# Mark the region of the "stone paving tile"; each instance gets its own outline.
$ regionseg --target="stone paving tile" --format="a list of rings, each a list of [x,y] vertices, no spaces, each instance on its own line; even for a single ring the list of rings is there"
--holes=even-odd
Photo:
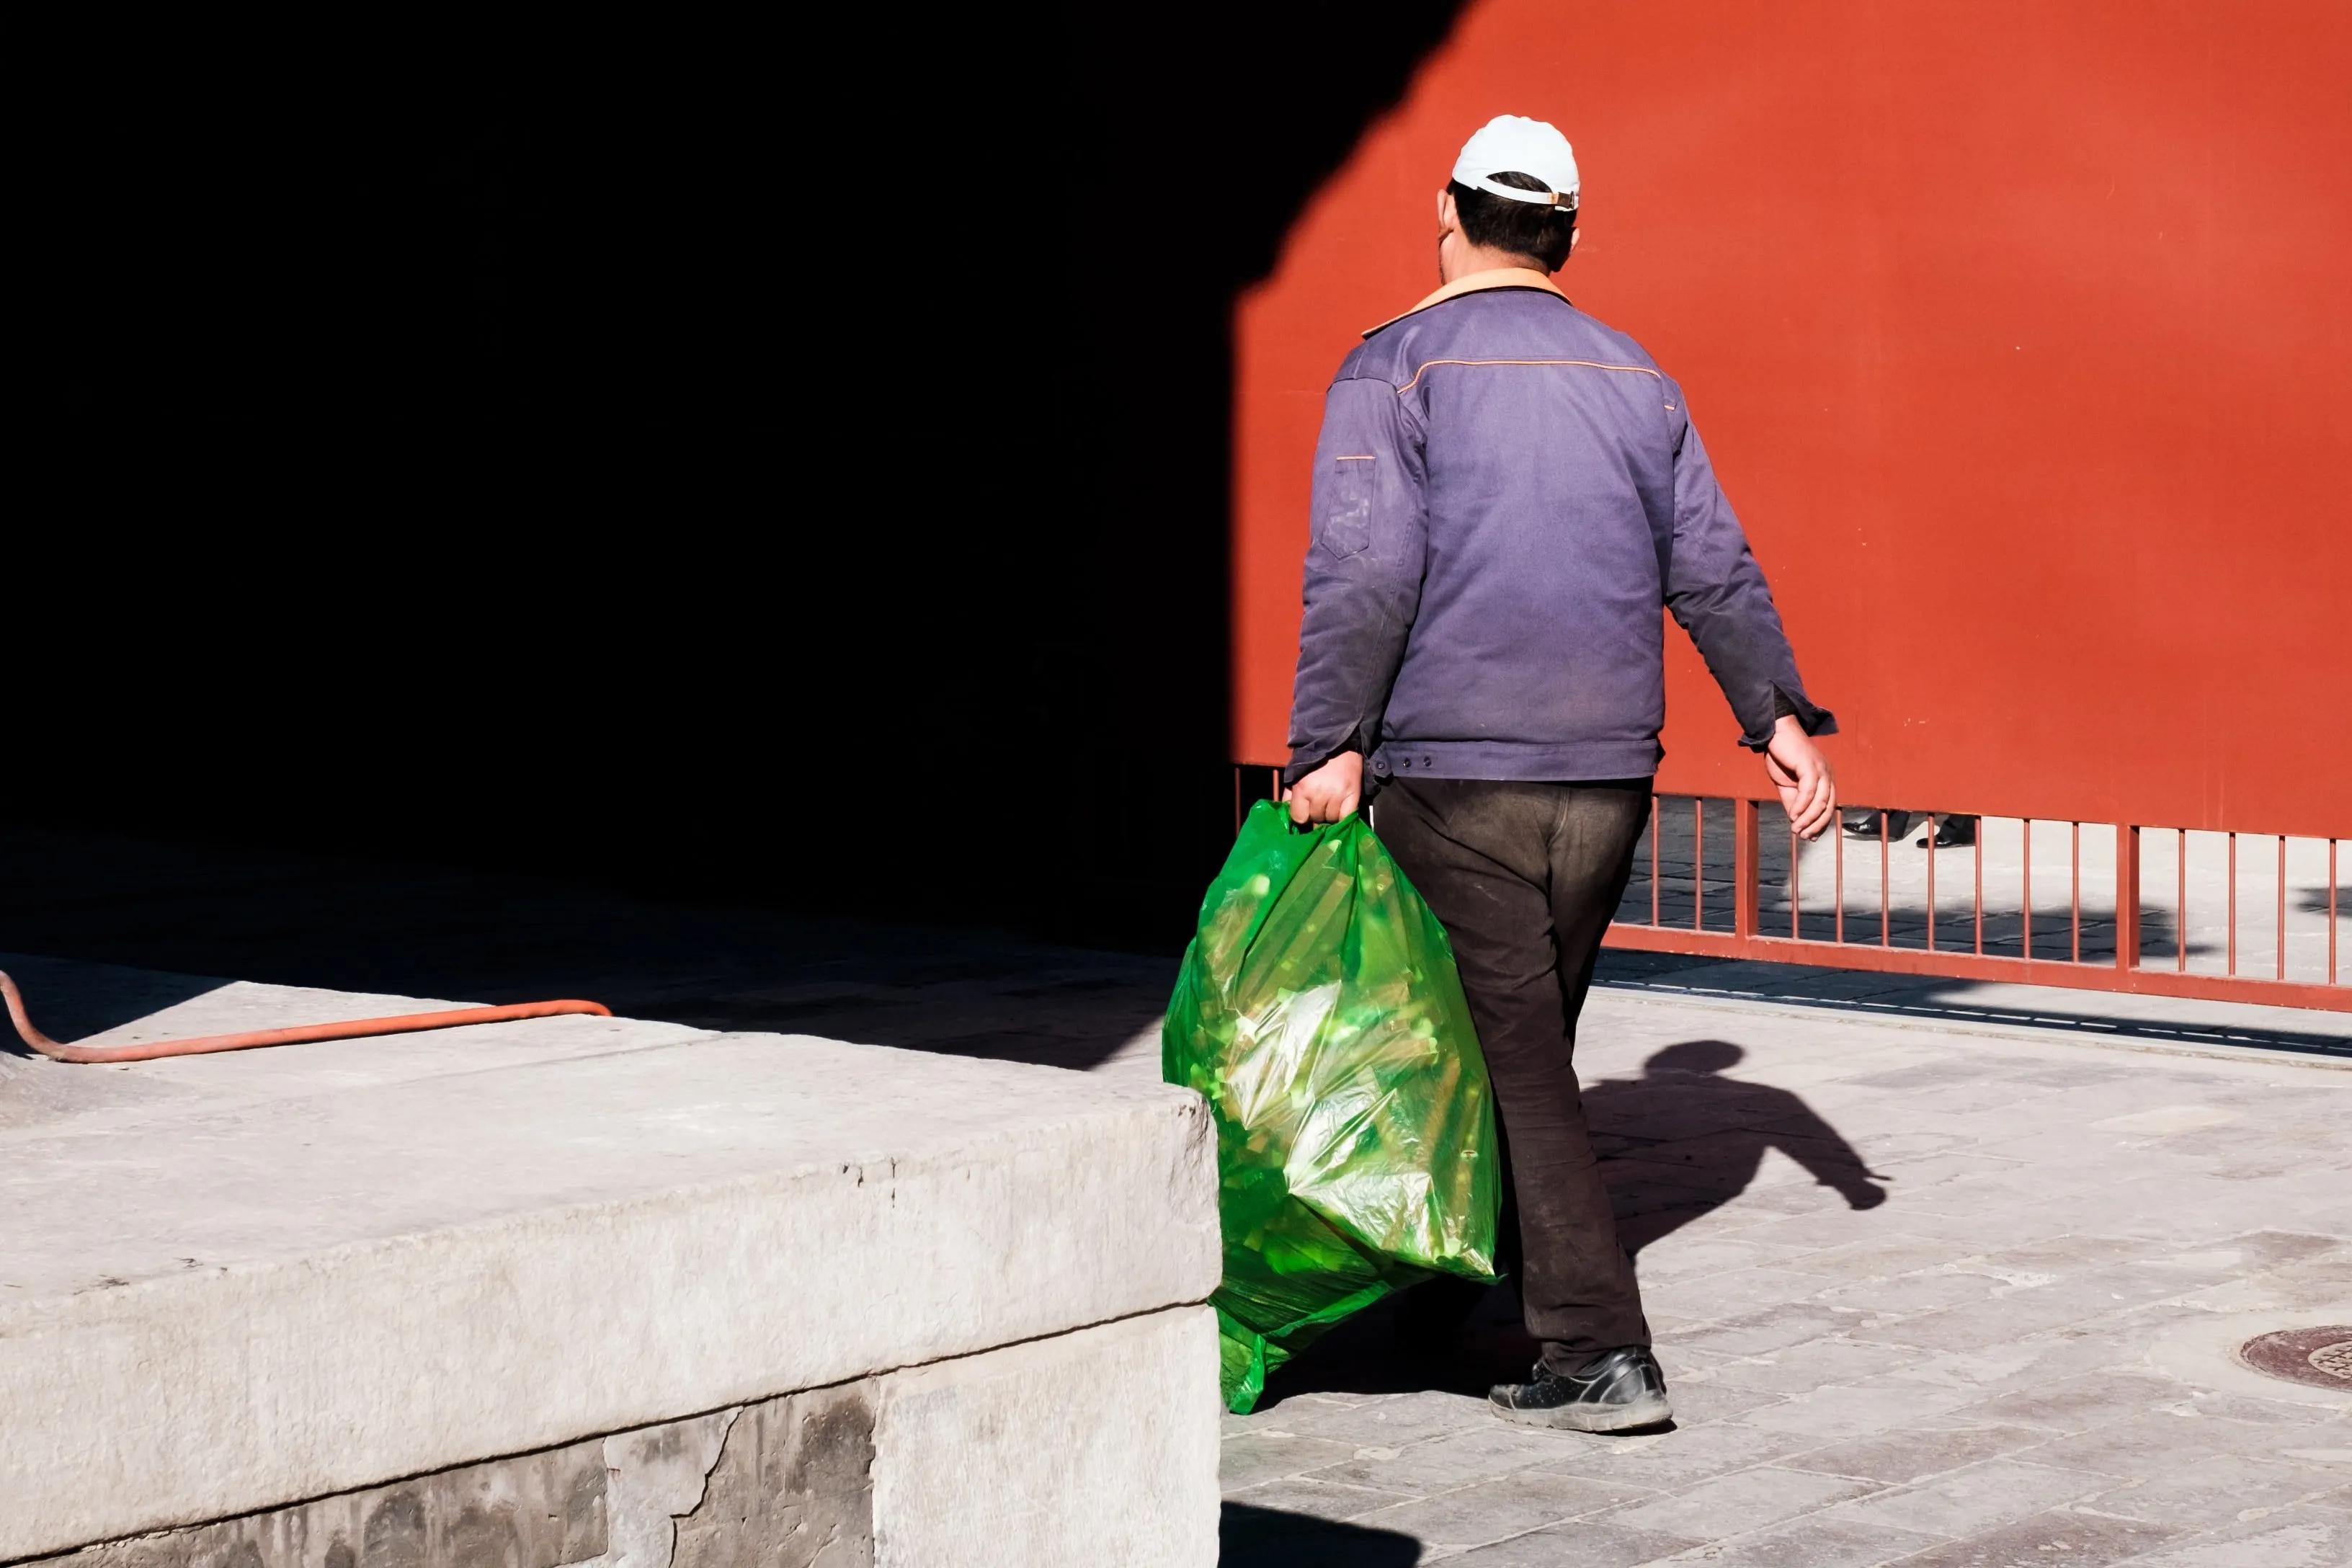
[[[1706,1381],[1717,1385],[1785,1394],[1808,1393],[1828,1384],[1851,1383],[1914,1363],[1920,1357],[1908,1348],[1879,1345],[1841,1338],[1823,1338],[1759,1357],[1726,1362],[1709,1370]]]
[[[2180,1385],[2161,1378],[2116,1372],[2101,1372],[2021,1390],[1967,1406],[1964,1414],[1975,1419],[2044,1427],[2059,1433],[2077,1433],[2116,1421],[2180,1396]]]
[[[1645,1308],[1654,1300],[1661,1310],[1701,1321],[1753,1311],[1759,1306],[1791,1304],[1822,1293],[1826,1284],[1819,1276],[1772,1268],[1754,1268],[1664,1281],[1643,1291]]]
[[[1353,1458],[1357,1451],[1355,1445],[1300,1436],[1283,1432],[1246,1430],[1223,1439],[1220,1459],[1220,1484],[1229,1492]]]
[[[1725,1319],[1682,1337],[1689,1347],[1731,1356],[1753,1356],[1773,1352],[1839,1331],[1852,1321],[1851,1314],[1843,1315],[1809,1303],[1800,1307],[1749,1313]]]
[[[1966,1392],[1921,1384],[1881,1379],[1853,1384],[1826,1386],[1743,1415],[1742,1424],[1808,1435],[1824,1443],[1874,1433],[1947,1415],[1969,1402]]]
[[[1352,1394],[1321,1390],[1284,1398],[1276,1404],[1264,1404],[1247,1415],[1225,1412],[1220,1417],[1221,1431],[1228,1436],[1244,1432],[1270,1429],[1287,1431],[1301,1430],[1301,1424],[1322,1413],[1345,1411],[1375,1402],[1389,1395]]]
[[[1981,1255],[1971,1262],[1990,1274],[2044,1274],[2053,1278],[2106,1265],[2134,1262],[2159,1255],[2165,1250],[2163,1243],[2148,1238],[2071,1232],[2027,1245],[2005,1247]]]
[[[1489,1543],[1651,1496],[1638,1488],[1562,1474],[1522,1474],[1465,1487],[1358,1516],[1357,1522],[1412,1535],[1433,1552],[1458,1551]]]
[[[2049,1239],[2085,1228],[2089,1218],[2078,1212],[2038,1205],[2023,1195],[2011,1193],[1996,1196],[1985,1193],[1962,1201],[1982,1201],[1984,1207],[1941,1211],[1906,1202],[1907,1194],[1897,1194],[1887,1206],[1900,1208],[1889,1220],[1906,1233],[1949,1243],[1960,1256],[1982,1253],[2020,1242]]]
[[[2158,1522],[2192,1526],[2219,1517],[2243,1516],[2248,1510],[2278,1509],[2325,1495],[2329,1478],[2305,1467],[2276,1464],[2235,1455],[2209,1456],[2096,1495],[2090,1503],[2102,1512]]]
[[[2016,1459],[1990,1460],[1918,1484],[1846,1504],[1838,1510],[1840,1517],[1937,1535],[1964,1537],[2024,1513],[2088,1498],[2110,1487],[2110,1478],[2086,1472],[2057,1469]]]
[[[1873,1483],[1766,1467],[1734,1472],[1692,1485],[1674,1494],[1630,1505],[1610,1513],[1605,1521],[1622,1528],[1681,1536],[1696,1542],[1740,1534],[1879,1489]]]
[[[2175,1179],[2151,1172],[2147,1186],[2166,1189],[2168,1202],[2161,1205],[2149,1205],[2145,1190],[2085,1194],[2074,1209],[2078,1227],[2110,1234],[2143,1235],[2177,1249],[2200,1249],[2219,1246],[2245,1226],[2248,1195],[2241,1184]],[[2279,1213],[2293,1215],[2298,1222],[2308,1223],[2312,1217],[2297,1201],[2289,1183],[2258,1183],[2257,1187]],[[2341,1181],[2342,1175],[2327,1172],[2332,1179]]]
[[[1286,1399],[1265,1412],[1263,1425],[1298,1435],[1373,1447],[1398,1447],[1423,1438],[1495,1422],[1484,1399],[1432,1391],[1377,1398],[1346,1405],[1318,1400],[1303,1412],[1292,1414],[1298,1399]]]
[[[1660,1490],[1677,1489],[1700,1480],[1772,1461],[1812,1446],[1809,1438],[1729,1423],[1715,1423],[1657,1435],[1626,1438],[1582,1437],[1567,1455],[1546,1465],[1547,1468],[1606,1479],[1619,1479]]]
[[[1734,1359],[1715,1352],[1693,1349],[1677,1339],[1667,1339],[1654,1344],[1654,1352],[1668,1380],[1670,1388],[1681,1381],[1699,1377],[1718,1367],[1731,1363]]]
[[[2292,1311],[2329,1314],[2321,1321],[2340,1321],[2352,1305],[2352,1252],[2319,1257],[2261,1273],[2248,1281],[2265,1306]]]
[[[2023,1172],[2019,1160],[1993,1156],[1973,1150],[1957,1150],[1890,1162],[1880,1168],[1906,1198],[1915,1198],[1918,1194],[1934,1188],[1960,1185],[1962,1179]]]
[[[1539,1465],[1555,1464],[1575,1435],[1529,1429],[1496,1422],[1419,1441],[1400,1448],[1364,1447],[1309,1471],[1316,1479],[1366,1486],[1423,1496]]]
[[[2092,1471],[2124,1479],[2141,1478],[2168,1472],[2184,1462],[2233,1451],[2227,1434],[2233,1428],[2244,1430],[2241,1424],[2209,1421],[2161,1410],[2143,1413],[2090,1431],[2053,1438],[2047,1430],[2036,1429],[2033,1460],[2057,1468]]]
[[[2270,1230],[2226,1238],[2192,1248],[2170,1249],[2143,1259],[2150,1267],[2192,1274],[2210,1274],[2235,1278],[2343,1251],[2344,1245],[2331,1237]]]
[[[2067,1568],[2108,1568],[2128,1561],[2137,1564],[2143,1561],[2139,1554],[2179,1538],[2179,1531],[2170,1527],[2064,1510],[2039,1514],[1992,1529],[1903,1560],[1903,1568],[2048,1568],[2056,1563]]]
[[[1916,1428],[1891,1431],[1810,1451],[1778,1461],[1783,1468],[1852,1477],[1893,1485],[1909,1484],[1996,1458],[2014,1455],[2049,1442],[2047,1431],[2019,1426],[1991,1426],[1948,1428]]]
[[[2039,1389],[2083,1374],[2112,1371],[2140,1371],[2145,1344],[2171,1320],[2151,1314],[2164,1310],[2141,1309],[2093,1327],[2070,1325],[1999,1343],[1931,1355],[1893,1374],[1901,1379],[1974,1390],[1974,1397],[1986,1401],[2013,1392]],[[1876,1337],[1872,1331],[1857,1329],[1856,1332]]]
[[[1696,1427],[1717,1422],[1745,1417],[1782,1401],[1785,1396],[1776,1393],[1741,1388],[1703,1380],[1669,1385],[1669,1399],[1678,1426]]]
[[[1288,1477],[1271,1482],[1225,1493],[1228,1500],[1255,1507],[1330,1520],[1347,1521],[1412,1500],[1409,1495],[1360,1487],[1346,1486],[1298,1477]]]
[[[1951,1268],[1913,1273],[1886,1279],[1874,1279],[1842,1285],[1819,1292],[1818,1300],[1827,1307],[1857,1310],[1879,1321],[1894,1321],[1925,1312],[1978,1303],[2005,1289],[2000,1279],[1968,1270],[1965,1265]]]
[[[2352,1520],[2329,1510],[2297,1507],[2181,1538],[2130,1560],[2133,1568],[2341,1568],[2352,1560]]]
[[[2339,1425],[2280,1434],[2276,1451],[2278,1457],[2294,1462],[2331,1468],[2348,1480],[2352,1480],[2352,1426]]]
[[[1700,1274],[1712,1274],[1759,1267],[1790,1268],[1791,1260],[1808,1256],[1808,1249],[1800,1247],[1727,1238],[1677,1247],[1664,1257],[1643,1256],[1637,1263],[1645,1292],[1654,1279],[1662,1280]]]
[[[1969,1146],[1972,1141],[1959,1132],[1922,1131],[1882,1131],[1855,1134],[1849,1139],[1853,1147],[1873,1163],[1927,1156]]]
[[[1955,1249],[1948,1240],[1918,1237],[1897,1231],[1841,1245],[1801,1251],[1779,1262],[1776,1266],[1789,1270],[1820,1275],[1830,1280],[1855,1281],[1895,1278],[1956,1262]],[[1751,1232],[1756,1246],[1777,1245],[1769,1237],[1779,1227],[1776,1224]]]
[[[1853,1206],[1843,1197],[1822,1187],[1807,1183],[1750,1188],[1735,1200],[1743,1212],[1761,1215],[1798,1216],[1822,1214],[1850,1214]],[[1875,1209],[1862,1212],[1875,1213]]]
[[[1755,1532],[1702,1545],[1664,1560],[1667,1564],[1709,1564],[1720,1568],[1872,1568],[1911,1559],[1915,1553],[1940,1543],[1937,1537],[1878,1526],[1817,1517],[1798,1520]]]
[[[1825,1260],[1848,1252],[1866,1253],[1874,1248],[1897,1249],[1937,1248],[1920,1256],[1920,1261],[1884,1272],[1906,1272],[1915,1268],[1948,1261],[1951,1256],[1948,1241],[1909,1231],[1891,1218],[1885,1207],[1867,1211],[1836,1210],[1819,1215],[1759,1217],[1758,1222],[1736,1233],[1737,1239],[1771,1246],[1789,1246],[1806,1248]],[[1817,1267],[1803,1271],[1823,1271]]]
[[[1678,1538],[1629,1530],[1605,1523],[1580,1521],[1526,1534],[1443,1560],[1468,1568],[1637,1568],[1664,1560],[1689,1545]]]
[[[2047,1285],[2008,1290],[1986,1300],[1875,1325],[1856,1334],[1882,1342],[1937,1350],[1967,1349],[2004,1342],[2032,1332],[2074,1324],[2176,1294],[2178,1284],[2113,1270],[2101,1270]]]
[[[1675,1247],[1709,1241],[1745,1240],[1759,1236],[1765,1227],[1781,1222],[1786,1216],[1748,1210],[1736,1201],[1726,1205],[1704,1205],[1685,1214],[1675,1216],[1675,1223],[1670,1227]],[[1627,1244],[1647,1248],[1649,1236],[1668,1234],[1654,1231],[1636,1243],[1629,1237]],[[1641,1222],[1629,1228],[1640,1229]]]
[[[2347,1439],[2352,1439],[2352,1407],[2331,1402],[2320,1405],[2253,1397],[2233,1392],[2197,1389],[2189,1391],[2184,1405],[2199,1416],[2247,1425],[2272,1432],[2311,1426],[2343,1434]]]

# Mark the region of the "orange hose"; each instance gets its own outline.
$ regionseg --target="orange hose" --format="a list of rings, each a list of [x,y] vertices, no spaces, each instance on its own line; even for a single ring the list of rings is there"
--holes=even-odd
[[[5,972],[0,972],[0,992],[19,1037],[33,1051],[59,1061],[88,1064],[129,1062],[299,1043],[370,1037],[562,1015],[611,1016],[609,1008],[590,1000],[563,1000],[492,1006],[480,1006],[93,1048],[52,1040],[30,1022],[19,990]]]

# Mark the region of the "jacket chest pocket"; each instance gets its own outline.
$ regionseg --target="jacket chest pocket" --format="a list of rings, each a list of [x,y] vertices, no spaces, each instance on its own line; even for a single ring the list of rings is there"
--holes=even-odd
[[[1364,552],[1370,542],[1370,522],[1378,465],[1371,457],[1342,457],[1336,458],[1328,480],[1317,542],[1332,556],[1343,558]]]

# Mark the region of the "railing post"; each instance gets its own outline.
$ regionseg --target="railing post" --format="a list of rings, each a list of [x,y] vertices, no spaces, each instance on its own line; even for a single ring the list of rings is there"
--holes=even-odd
[[[2141,942],[2140,928],[2140,829],[2137,825],[2118,824],[2116,831],[2116,964],[2119,971],[2129,972],[2139,967]]]
[[[1754,939],[1759,929],[1760,868],[1759,805],[1753,799],[1740,798],[1734,800],[1734,894],[1735,936],[1743,941]]]

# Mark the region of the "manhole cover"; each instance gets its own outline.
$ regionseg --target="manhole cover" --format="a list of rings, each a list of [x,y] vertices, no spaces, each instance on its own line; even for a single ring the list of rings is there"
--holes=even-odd
[[[2334,1325],[2268,1333],[2245,1342],[2239,1354],[2247,1366],[2267,1374],[2303,1384],[2352,1392],[2352,1325]]]

